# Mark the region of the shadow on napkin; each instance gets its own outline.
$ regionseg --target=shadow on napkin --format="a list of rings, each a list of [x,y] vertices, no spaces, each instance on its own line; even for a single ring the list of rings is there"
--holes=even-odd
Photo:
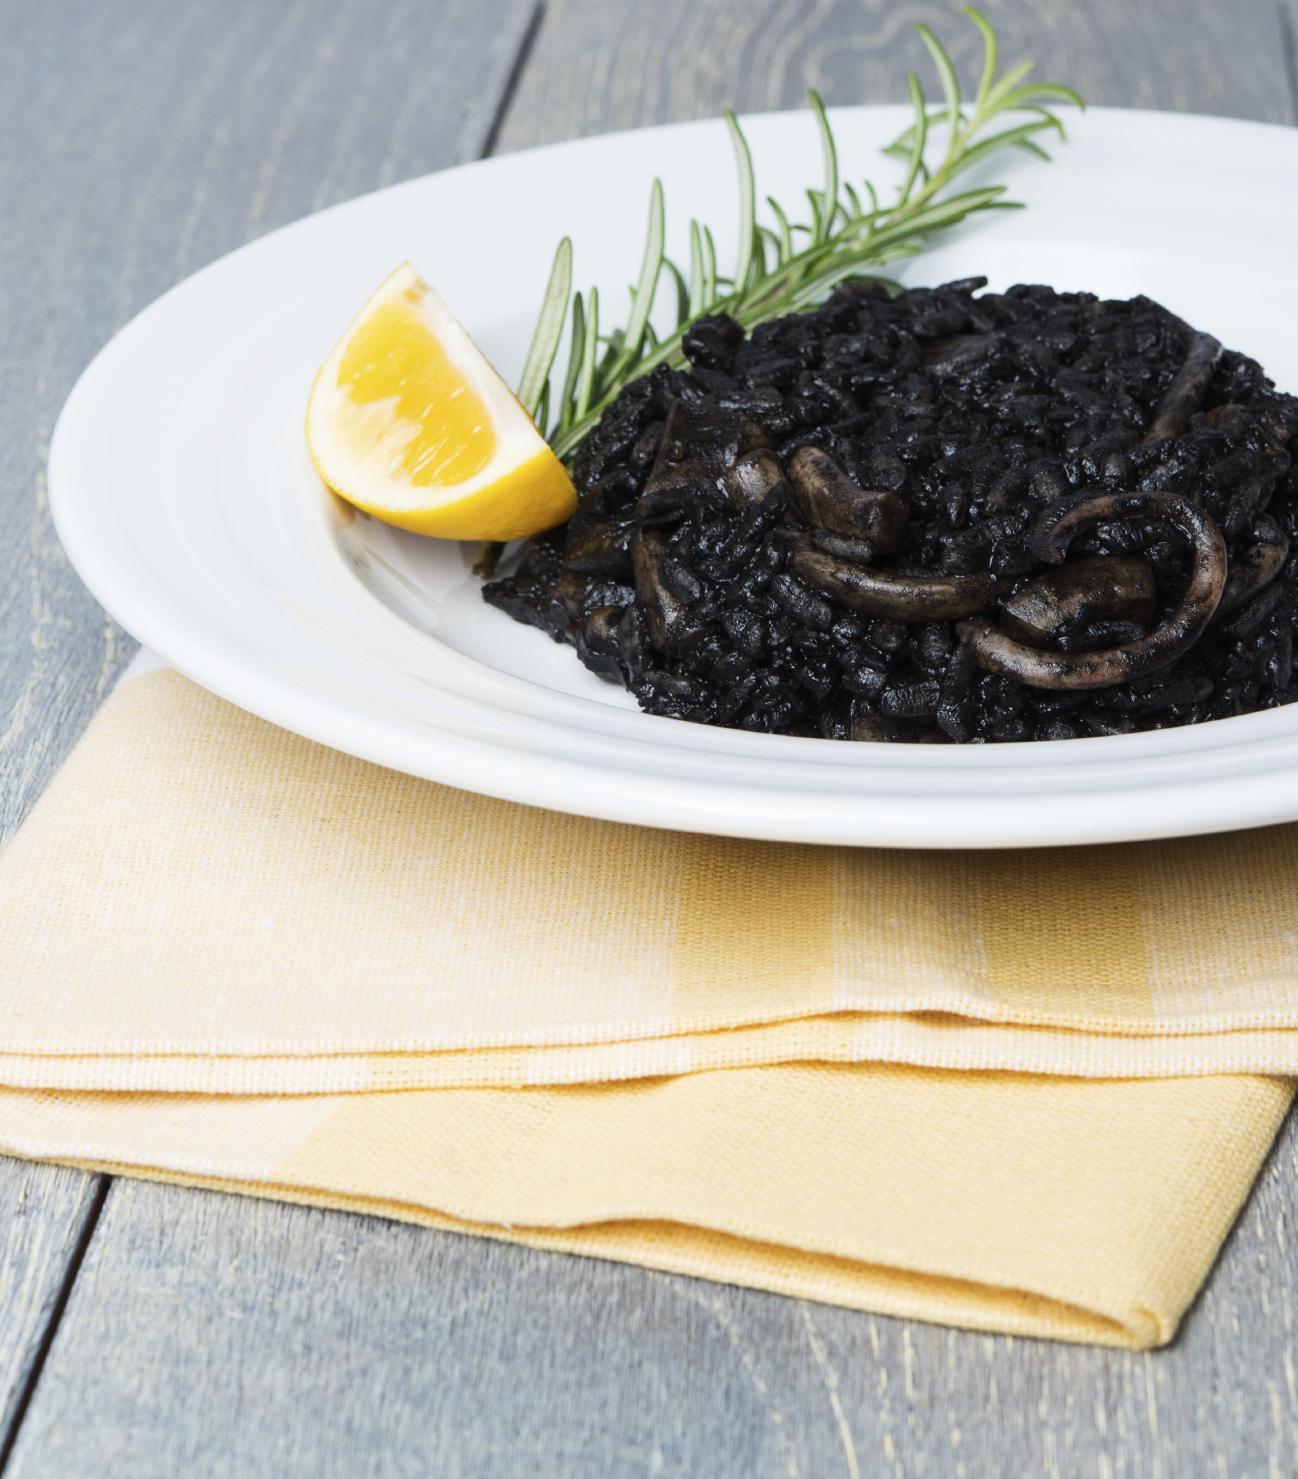
[[[1136,1347],[1169,1340],[1240,1208],[1293,1093],[1288,1079],[1221,1071],[1224,1066],[1298,1070],[1290,1007],[1294,829],[1128,847],[1011,854],[926,854],[741,843],[597,823],[468,795],[378,769],[272,728],[165,671],[129,681],[108,703],[0,863],[0,1147],[19,1154],[340,1206],[951,1324]]]

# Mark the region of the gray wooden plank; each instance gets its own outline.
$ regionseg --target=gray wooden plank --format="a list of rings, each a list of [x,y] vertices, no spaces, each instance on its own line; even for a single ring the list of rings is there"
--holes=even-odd
[[[64,1476],[381,1476],[414,1475],[596,1479],[629,1473],[743,1479],[830,1475],[1260,1475],[1298,1472],[1298,1397],[1294,1384],[1298,1135],[1291,1121],[1211,1284],[1173,1348],[1139,1355],[951,1331],[606,1263],[541,1253],[378,1220],[116,1180],[6,1471],[12,1479]]]
[[[66,1289],[67,1278],[101,1201],[103,1178],[81,1171],[29,1164],[0,1157],[0,1424],[0,1466],[45,1346],[47,1333]]]
[[[119,327],[172,284],[213,259],[280,224],[379,186],[479,156],[488,141],[504,88],[534,12],[534,0],[389,0],[378,8],[359,0],[225,0],[217,6],[198,0],[44,0],[40,6],[0,0],[0,193],[7,227],[0,237],[0,305],[6,334],[0,364],[0,792],[0,842],[13,832],[134,649],[134,643],[91,600],[66,561],[49,521],[44,484],[45,458],[57,413],[81,370]]]
[[[1277,0],[1277,10],[1280,26],[1283,58],[1291,105],[1291,121],[1298,122],[1298,0]]]
[[[489,140],[505,87],[535,10],[534,0],[393,0],[377,9],[357,0],[315,0],[282,6],[263,0],[97,0],[46,0],[39,6],[0,1],[0,195],[6,214],[0,241],[0,308],[5,326],[0,381],[0,842],[12,834],[135,648],[89,596],[69,566],[51,527],[45,495],[45,460],[56,414],[82,368],[127,319],[179,279],[241,243],[296,217],[381,185],[479,156]],[[0,1451],[62,1286],[96,1179],[0,1159]]]
[[[940,97],[931,64],[912,27],[921,19],[935,27],[968,77],[981,55],[976,33],[952,0],[654,0],[550,0],[528,65],[499,133],[498,150],[504,152],[577,136],[719,114],[727,106],[742,112],[799,107],[812,85],[832,104],[904,102],[906,70],[917,69],[933,97]],[[1279,122],[1295,119],[1278,6],[1268,0],[1222,5],[1219,0],[1090,0],[1082,6],[1036,0],[987,0],[980,6],[998,28],[1005,61],[1034,58],[1040,75],[1071,83],[1093,104],[1184,110]]]
[[[678,1474],[1287,1472],[1295,1470],[1294,1225],[1298,1156],[1292,1122],[1214,1278],[1174,1349],[1148,1357],[983,1338],[351,1217],[116,1181],[13,1451],[12,1473]],[[470,154],[491,134],[486,110],[466,101],[462,134],[429,124],[418,83],[465,33],[522,35],[530,8],[251,4],[4,4],[8,48],[0,63],[0,191],[23,230],[0,244],[0,292],[14,331],[2,364],[10,420],[0,457],[5,569],[17,573],[0,597],[0,756],[6,783],[4,827],[15,825],[127,654],[60,560],[40,503],[41,442],[80,364],[125,318],[174,279],[256,232],[339,197]],[[790,106],[813,81],[835,102],[892,97],[887,46],[909,44],[907,5],[635,0],[617,7],[553,0],[498,136],[500,147],[740,107]],[[1273,6],[1028,5],[989,7],[1014,53],[1028,46],[1053,75],[1080,80],[1093,100],[1291,118]],[[880,15],[897,33],[858,55],[841,47],[842,24]],[[497,97],[509,60],[499,46],[488,68]]]

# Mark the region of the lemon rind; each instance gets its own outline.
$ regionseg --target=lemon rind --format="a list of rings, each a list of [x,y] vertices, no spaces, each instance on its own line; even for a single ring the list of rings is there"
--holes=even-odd
[[[523,482],[538,487],[542,508],[520,488],[511,495],[530,508],[533,518],[523,518],[528,533],[562,521],[575,505],[575,496],[560,463],[502,379],[447,308],[435,290],[423,282],[416,268],[407,261],[390,274],[364,304],[317,373],[308,405],[306,435],[311,458],[324,482],[343,498],[398,526],[434,532],[425,526],[439,513],[452,514],[455,505],[471,500],[505,479],[514,479],[533,462],[553,463],[545,477],[529,476]],[[334,441],[329,424],[330,412],[348,393],[337,385],[341,361],[355,332],[380,304],[412,290],[420,295],[419,309],[447,356],[485,406],[496,437],[497,447],[485,470],[464,482],[415,487],[329,453]],[[554,508],[550,523],[536,524],[536,518]],[[516,537],[475,532],[462,538]]]

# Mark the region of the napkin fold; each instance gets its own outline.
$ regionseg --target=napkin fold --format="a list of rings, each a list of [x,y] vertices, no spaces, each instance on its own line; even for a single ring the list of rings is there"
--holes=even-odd
[[[869,1065],[792,1064],[603,1085],[284,1097],[64,1094],[0,1091],[0,1149],[34,1158],[358,1211],[570,1253],[602,1257],[871,1311],[1014,1334],[1140,1348],[1166,1343],[1208,1272],[1289,1105],[1289,1083],[1259,1076],[1100,1081]]]
[[[472,795],[378,768],[276,729],[164,669],[128,681],[114,694],[0,861],[0,1084],[36,1088],[278,1094],[605,1081],[788,1061],[888,1062],[1096,1077],[1149,1077],[1244,1072],[1298,1075],[1298,826],[1144,844],[993,852],[931,852],[770,844],[609,824]]]
[[[1298,1065],[1298,828],[1115,847],[992,853],[918,853],[766,844],[629,828],[498,802],[385,771],[275,729],[166,670],[129,680],[110,699],[0,861],[0,1148],[24,1155],[341,1206],[959,1325],[1140,1347],[1169,1340],[1230,1227],[1288,1106]]]

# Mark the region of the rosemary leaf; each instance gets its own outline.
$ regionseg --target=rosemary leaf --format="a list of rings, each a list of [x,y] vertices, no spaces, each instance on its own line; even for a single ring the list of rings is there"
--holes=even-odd
[[[755,185],[751,154],[734,112],[726,109],[724,116],[730,132],[736,159],[740,196],[739,248],[734,283],[738,290],[747,285],[752,258],[755,220]]]
[[[567,430],[575,417],[575,401],[577,384],[580,368],[584,360],[585,335],[584,314],[584,304],[582,295],[579,291],[572,301],[572,323],[569,358],[560,406],[560,421],[556,432],[561,433]]]
[[[625,332],[620,352],[615,362],[620,369],[622,362],[633,363],[639,353],[647,324],[664,258],[664,207],[661,181],[655,179],[651,192],[648,235],[639,283],[635,290],[632,314]]]
[[[582,358],[575,395],[575,414],[580,419],[586,415],[591,403],[594,387],[596,354],[598,342],[598,289],[592,287],[590,295],[589,320],[585,330]]]
[[[571,288],[572,270],[572,244],[570,238],[564,236],[558,247],[532,342],[518,387],[518,399],[531,416],[537,418],[562,333]],[[543,425],[546,418],[543,414],[539,419]]]
[[[688,318],[692,320],[698,317],[703,311],[704,304],[707,300],[706,296],[705,275],[702,242],[697,221],[692,220],[690,224],[690,266]]]

